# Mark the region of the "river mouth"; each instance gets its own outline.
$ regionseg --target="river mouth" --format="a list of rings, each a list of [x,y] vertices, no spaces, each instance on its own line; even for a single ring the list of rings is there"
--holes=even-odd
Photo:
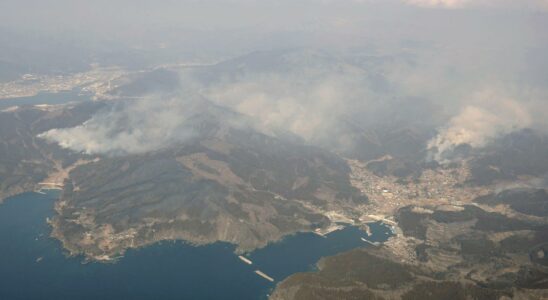
[[[0,299],[198,299],[266,299],[276,283],[295,273],[313,270],[317,261],[321,258],[356,248],[371,246],[361,238],[376,242],[384,242],[391,234],[390,228],[380,223],[369,223],[372,235],[368,237],[365,232],[356,227],[348,227],[331,233],[324,237],[311,233],[300,233],[245,255],[247,262],[234,254],[235,246],[224,243],[195,247],[180,241],[164,241],[145,248],[129,250],[124,257],[112,264],[92,263],[83,264],[82,257],[66,257],[60,243],[49,237],[51,229],[45,220],[54,214],[53,205],[58,193],[48,190],[45,194],[27,193],[8,198],[0,207]],[[257,274],[257,270],[271,278],[273,282]]]

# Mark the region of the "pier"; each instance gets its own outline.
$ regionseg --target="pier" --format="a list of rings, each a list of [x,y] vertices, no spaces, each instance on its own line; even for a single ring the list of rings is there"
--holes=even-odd
[[[62,183],[48,182],[41,182],[37,184],[41,186],[40,190],[62,190],[64,186]]]
[[[239,257],[238,255],[238,258],[247,264],[251,265],[252,263],[252,261],[245,257],[240,255]]]
[[[380,215],[376,215],[370,214],[365,216],[373,220],[378,221],[379,221],[390,224],[391,225],[397,225],[397,223],[391,220],[385,218],[384,216]]]
[[[379,242],[372,242],[362,237],[361,240],[365,242],[375,246],[379,246]]]
[[[274,279],[271,277],[267,275],[261,271],[259,270],[255,270],[255,273],[260,276],[271,282],[274,282]]]
[[[335,231],[340,230],[345,228],[345,226],[338,224],[331,224],[331,225],[325,228],[318,228],[313,231],[313,233],[318,235],[319,236],[326,238],[328,234],[329,234]]]

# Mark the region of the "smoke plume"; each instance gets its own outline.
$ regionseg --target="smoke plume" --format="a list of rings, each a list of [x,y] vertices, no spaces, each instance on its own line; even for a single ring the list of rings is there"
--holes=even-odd
[[[89,154],[105,153],[111,154],[142,153],[159,149],[175,143],[183,142],[194,135],[192,130],[185,126],[185,122],[198,104],[196,99],[191,96],[173,97],[163,97],[159,95],[150,95],[142,99],[117,105],[109,111],[99,113],[83,124],[74,128],[53,129],[43,133],[38,136],[49,141],[58,143],[61,147]]]
[[[440,130],[439,134],[428,143],[428,148],[436,152],[435,160],[442,161],[441,157],[445,151],[449,151],[462,144],[467,144],[473,147],[478,148],[485,146],[488,142],[501,135],[507,134],[520,129],[526,128],[532,125],[532,120],[525,103],[505,98],[492,91],[484,91],[474,95],[474,101],[470,104],[465,105],[456,116],[452,117],[447,124]]]

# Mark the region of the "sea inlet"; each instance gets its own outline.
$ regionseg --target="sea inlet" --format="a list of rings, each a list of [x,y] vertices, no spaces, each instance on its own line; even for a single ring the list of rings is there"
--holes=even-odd
[[[125,256],[112,264],[94,263],[83,263],[82,257],[67,257],[58,241],[49,237],[50,228],[45,219],[54,214],[53,203],[58,195],[54,192],[44,193],[25,193],[9,198],[0,206],[0,299],[187,299],[191,300],[210,299],[266,299],[276,283],[297,272],[313,270],[317,261],[322,257],[332,255],[358,247],[371,247],[361,239],[367,235],[357,227],[349,227],[331,233],[324,237],[311,233],[303,233],[288,237],[279,242],[245,255],[252,264],[247,263],[234,254],[234,246],[226,243],[219,243],[196,247],[179,241],[163,242],[144,248],[128,251]],[[383,242],[391,235],[390,228],[380,223],[371,223],[372,236],[366,238],[373,242]],[[257,269],[272,278],[272,282],[256,274]]]
[[[91,95],[90,93],[84,92],[78,89],[73,89],[75,90],[57,92],[57,93],[42,92],[34,96],[12,98],[2,99],[0,102],[0,110],[8,108],[12,106],[19,106],[44,105],[51,105],[64,104],[70,102],[75,102],[90,101]]]

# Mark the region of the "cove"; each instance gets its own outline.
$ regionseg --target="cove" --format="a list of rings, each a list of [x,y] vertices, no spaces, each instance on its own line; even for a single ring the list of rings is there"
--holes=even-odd
[[[361,240],[365,233],[355,227],[347,227],[323,237],[310,233],[297,234],[248,254],[247,258],[253,261],[252,266],[242,262],[234,253],[234,246],[226,243],[219,243],[196,247],[177,241],[166,241],[136,250],[129,250],[124,257],[112,264],[92,263],[83,264],[82,257],[66,257],[58,241],[49,237],[50,228],[45,219],[54,214],[53,203],[58,195],[52,191],[45,194],[25,193],[9,198],[0,206],[0,299],[187,299],[191,300],[208,299],[266,299],[277,282],[294,273],[312,270],[321,257],[332,255],[358,247],[370,246]],[[372,233],[371,241],[385,241],[391,234],[390,228],[380,223],[374,223],[370,225]],[[258,269],[274,278],[275,282],[268,281],[253,272]]]

